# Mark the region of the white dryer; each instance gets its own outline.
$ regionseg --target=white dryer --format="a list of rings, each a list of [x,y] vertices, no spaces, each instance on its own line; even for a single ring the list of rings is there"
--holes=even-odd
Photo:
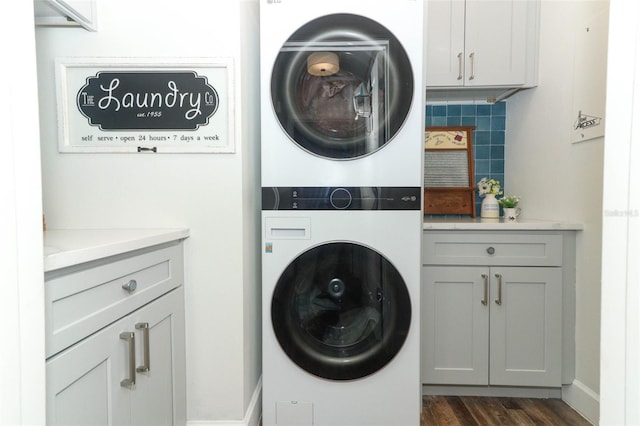
[[[294,426],[419,426],[421,399],[419,348],[420,253],[422,221],[419,188],[338,187],[263,188],[263,281],[262,285],[263,339],[263,426]]]
[[[324,0],[319,2],[304,0],[261,0],[260,19],[261,80],[262,186],[288,186],[420,186],[422,173],[422,146],[424,131],[423,37],[423,2],[419,0]]]

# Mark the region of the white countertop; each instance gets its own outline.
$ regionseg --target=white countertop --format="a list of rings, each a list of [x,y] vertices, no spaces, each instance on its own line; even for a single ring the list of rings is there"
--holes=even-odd
[[[459,219],[436,219],[430,218],[424,220],[423,229],[426,230],[524,230],[583,230],[582,224],[564,222],[560,221],[528,219],[523,219],[516,222],[505,222],[503,218],[497,219],[469,218]]]
[[[176,228],[174,229],[83,229],[61,230],[48,230],[44,232],[44,271],[46,272],[127,252],[189,237],[189,228]]]

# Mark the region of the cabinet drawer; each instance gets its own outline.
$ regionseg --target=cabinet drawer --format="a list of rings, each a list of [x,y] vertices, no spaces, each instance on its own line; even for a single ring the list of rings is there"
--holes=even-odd
[[[171,290],[183,284],[183,255],[181,242],[140,250],[85,264],[56,271],[45,276],[46,356],[51,356]],[[135,281],[135,289],[128,290],[123,287],[133,281]]]
[[[510,232],[500,233],[468,232],[450,231],[452,232],[423,232],[423,265],[470,265],[541,266],[562,266],[562,235],[556,234],[531,234]]]

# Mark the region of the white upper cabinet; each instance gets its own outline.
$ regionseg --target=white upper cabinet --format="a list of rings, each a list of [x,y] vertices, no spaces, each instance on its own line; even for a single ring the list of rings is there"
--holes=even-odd
[[[531,87],[537,85],[538,48],[539,26],[539,0],[427,0],[426,79],[428,87],[434,88],[443,87],[451,88],[460,87]]]
[[[89,31],[97,31],[96,4],[96,0],[34,0],[34,13],[36,25],[43,26],[61,26],[78,25]]]

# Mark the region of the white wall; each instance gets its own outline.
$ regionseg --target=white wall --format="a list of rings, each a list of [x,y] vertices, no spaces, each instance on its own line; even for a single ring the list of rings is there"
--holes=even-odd
[[[259,147],[257,93],[257,59],[252,59],[257,43],[258,0],[212,1],[198,0],[162,1],[152,0],[98,0],[98,32],[93,33],[77,28],[38,28],[36,32],[42,137],[43,193],[44,210],[49,228],[189,227],[192,235],[186,242],[187,382],[187,415],[189,422],[254,421],[248,411],[250,400],[259,385],[260,367],[259,301],[259,210],[256,205],[259,194]],[[167,58],[178,57],[232,57],[235,70],[235,131],[236,153],[230,154],[58,154],[54,58],[66,56],[147,57]]]
[[[600,425],[640,425],[640,309],[640,266],[638,262],[640,245],[640,149],[640,116],[638,112],[640,105],[640,5],[636,0],[624,1],[612,1],[611,6],[609,68],[607,91],[607,122],[605,154],[605,180],[603,238],[601,377],[601,398]]]
[[[600,320],[601,235],[602,223],[603,137],[575,144],[571,143],[571,131],[577,115],[573,109],[573,102],[579,88],[574,86],[575,76],[574,64],[577,54],[577,39],[598,15],[607,24],[608,1],[570,1],[542,0],[541,21],[539,87],[515,95],[508,100],[505,163],[505,181],[509,182],[508,192],[519,194],[522,198],[523,217],[564,220],[584,224],[584,230],[578,233],[577,245],[576,310],[576,381],[564,390],[563,398],[593,421],[598,419]],[[603,81],[593,81],[593,85],[605,85]]]
[[[31,2],[18,2],[11,7],[11,18],[0,26],[0,54],[3,59],[0,75],[3,96],[0,105],[0,127],[2,131],[2,151],[0,155],[0,270],[2,274],[0,281],[0,323],[2,327],[2,339],[0,355],[0,425],[45,424],[44,323],[44,287],[43,283],[41,197],[35,50],[33,30],[33,6]]]
[[[240,86],[242,90],[239,106],[240,113],[245,118],[242,123],[242,131],[247,142],[246,148],[242,150],[243,158],[243,181],[251,183],[243,187],[244,243],[242,257],[244,261],[243,270],[246,275],[244,281],[244,318],[243,363],[245,368],[244,401],[245,407],[251,402],[251,397],[256,397],[254,390],[261,374],[262,349],[261,340],[261,289],[255,283],[261,283],[261,263],[260,236],[261,228],[259,213],[261,209],[260,172],[260,109],[258,100],[259,86],[259,46],[259,6],[257,1],[240,1],[240,30],[241,42],[240,51],[242,64]],[[261,414],[261,399],[253,402]],[[252,418],[250,424],[255,424]]]

